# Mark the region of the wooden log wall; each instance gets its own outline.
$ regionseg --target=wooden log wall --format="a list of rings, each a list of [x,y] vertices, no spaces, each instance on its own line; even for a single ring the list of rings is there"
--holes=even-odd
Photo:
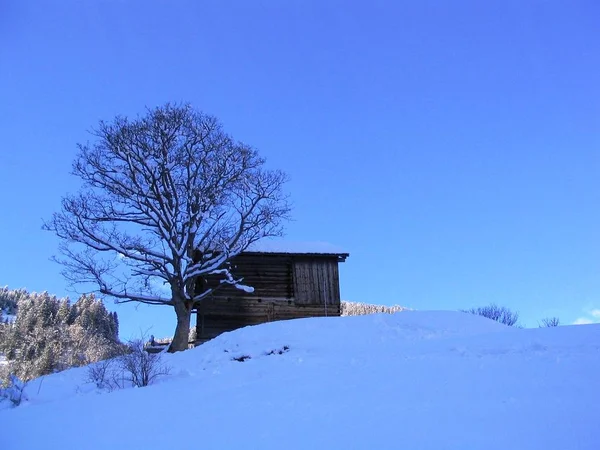
[[[258,299],[251,297],[237,297],[233,298],[211,297],[201,302],[197,309],[197,343],[201,343],[211,339],[222,333],[246,326],[281,320],[310,317],[340,316],[340,305],[329,305],[326,309],[325,305],[298,305],[293,300],[284,298],[276,299]]]
[[[337,260],[327,259],[298,259],[294,261],[293,268],[293,275],[295,299],[297,304],[308,305],[312,304],[329,305],[340,305],[339,279],[338,264]]]
[[[231,272],[237,278],[243,278],[242,284],[250,286],[254,288],[253,296],[262,297],[293,298],[294,294],[293,290],[292,273],[292,258],[289,256],[271,256],[267,254],[260,255],[240,255],[233,260],[231,266]],[[241,297],[249,295],[244,291],[236,288],[230,285],[226,285],[219,288],[215,295],[222,297]],[[220,284],[221,276],[214,276],[206,278],[206,287],[211,288],[215,288]]]
[[[254,287],[254,293],[248,293],[231,286],[222,286],[212,296],[201,301],[197,308],[197,343],[201,343],[213,338],[224,332],[247,326],[273,321],[309,317],[340,316],[340,299],[338,261],[336,256],[277,255],[264,254],[242,254],[233,260],[231,269],[235,277],[244,277],[243,284]],[[204,280],[200,288],[215,287],[221,282],[219,276],[213,276]]]

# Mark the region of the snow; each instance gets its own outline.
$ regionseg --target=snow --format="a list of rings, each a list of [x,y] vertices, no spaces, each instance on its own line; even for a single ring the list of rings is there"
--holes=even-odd
[[[275,240],[269,239],[259,241],[252,244],[246,249],[246,252],[275,253],[296,254],[331,254],[335,255],[342,254],[347,254],[348,252],[339,247],[326,242],[321,242],[317,241],[313,242],[299,242],[283,240]]]
[[[14,322],[16,319],[16,315],[11,315],[7,313],[0,310],[0,321],[11,323],[15,323]]]
[[[252,293],[254,292],[254,288],[250,286],[238,283],[234,285],[236,288],[241,290],[247,293]]]
[[[86,368],[74,369],[32,381],[27,388],[28,402],[16,408],[0,410],[0,422],[3,426],[1,449],[45,448],[50,438],[54,448],[71,449],[137,448],[146,450],[172,448],[285,449],[475,449],[599,449],[597,430],[600,402],[597,379],[600,368],[600,325],[569,326],[534,329],[513,329],[477,316],[463,313],[406,311],[394,314],[306,319],[270,323],[229,332],[195,349],[164,357],[173,371],[153,386],[102,393],[85,381]]]

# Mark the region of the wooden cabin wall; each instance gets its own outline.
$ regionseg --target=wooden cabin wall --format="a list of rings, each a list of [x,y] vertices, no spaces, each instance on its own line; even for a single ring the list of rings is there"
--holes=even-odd
[[[294,296],[296,304],[301,305],[326,305],[331,306],[340,304],[339,278],[338,265],[337,260],[327,259],[299,259],[295,260],[293,266]]]
[[[252,297],[236,297],[230,298],[212,297],[204,300],[198,305],[196,326],[197,334],[197,343],[201,343],[211,339],[222,333],[246,326],[255,325],[272,321],[311,317],[340,316],[340,305],[332,305],[325,308],[325,305],[299,305],[289,299],[259,299]]]
[[[235,278],[243,278],[242,284],[253,287],[254,291],[251,295],[258,298],[266,297],[293,298],[292,265],[292,259],[288,256],[252,255],[238,255],[232,262],[231,272]],[[240,297],[249,296],[247,292],[230,285],[223,285],[214,294],[220,297]],[[206,280],[205,288],[216,288],[220,283],[222,276],[209,276]]]
[[[201,301],[197,308],[197,343],[204,342],[221,334],[241,327],[279,320],[309,317],[340,316],[340,300],[338,259],[330,257],[310,257],[294,255],[263,255],[251,254],[237,256],[232,263],[232,273],[237,277],[244,277],[243,284],[254,287],[254,293],[249,293],[231,286],[220,287],[212,296]],[[219,284],[219,277],[208,277],[202,288],[213,287]]]
[[[338,263],[337,259],[327,258],[278,257],[259,255],[239,255],[232,263],[231,273],[237,278],[243,278],[242,284],[253,287],[254,291],[250,296],[258,298],[279,298],[294,299],[296,304],[309,305],[325,304],[330,305],[340,304],[339,278]],[[220,297],[245,297],[250,295],[246,292],[230,285],[225,285],[217,289],[214,295]],[[216,288],[220,283],[222,276],[209,276],[202,288]]]

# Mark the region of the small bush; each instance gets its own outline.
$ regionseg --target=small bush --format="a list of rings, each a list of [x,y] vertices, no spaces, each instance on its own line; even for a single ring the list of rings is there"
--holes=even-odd
[[[119,363],[126,375],[133,386],[143,387],[153,383],[158,377],[170,374],[170,368],[162,363],[162,353],[150,353],[146,351],[145,346],[146,340],[142,338],[130,341],[127,345],[127,352],[119,358]]]
[[[117,389],[121,389],[125,387],[125,382],[123,373],[117,367],[118,362],[117,359],[108,359],[88,365],[87,381],[96,385],[96,387],[103,390],[112,391]]]
[[[162,353],[148,353],[146,347],[146,341],[143,337],[131,341],[126,345],[122,354],[114,358],[101,361],[88,366],[87,381],[94,384],[100,389],[111,391],[128,387],[142,387],[150,385],[159,377],[170,373],[170,368],[162,362]]]
[[[25,393],[25,389],[28,383],[23,381],[13,374],[10,374],[9,379],[8,386],[4,387],[0,387],[0,401],[9,401],[13,407],[19,406],[23,400],[27,400]]]
[[[490,304],[492,305],[481,307],[473,308],[466,310],[461,311],[482,316],[487,318],[498,322],[508,326],[516,326],[519,318],[519,314],[505,307],[501,307],[494,304]]]
[[[546,318],[542,319],[541,323],[539,326],[540,328],[545,327],[556,327],[560,325],[560,319],[557,317],[548,317],[550,318]]]

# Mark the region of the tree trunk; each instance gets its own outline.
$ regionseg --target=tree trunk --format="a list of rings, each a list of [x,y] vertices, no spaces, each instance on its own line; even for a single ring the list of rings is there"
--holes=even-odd
[[[177,324],[174,336],[168,351],[172,353],[185,350],[188,348],[188,344],[191,316],[191,305],[188,305],[186,301],[182,300],[176,302],[175,306],[174,306],[177,318]]]

